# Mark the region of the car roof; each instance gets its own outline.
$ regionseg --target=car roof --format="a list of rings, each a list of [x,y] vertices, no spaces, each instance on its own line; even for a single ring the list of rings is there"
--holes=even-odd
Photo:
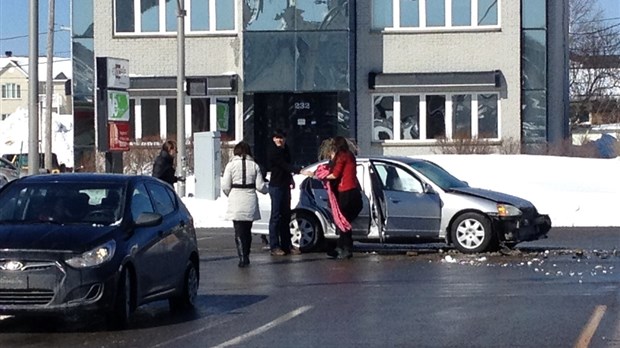
[[[58,174],[43,174],[26,176],[20,179],[20,182],[25,183],[59,183],[68,182],[72,183],[77,182],[95,182],[118,183],[126,183],[147,180],[152,181],[156,181],[158,180],[150,176],[142,175],[131,175],[108,173],[60,173]]]

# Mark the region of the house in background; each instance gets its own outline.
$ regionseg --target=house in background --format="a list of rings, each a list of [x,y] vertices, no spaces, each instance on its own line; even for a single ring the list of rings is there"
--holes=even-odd
[[[186,139],[191,139],[195,132],[221,131],[223,143],[234,143],[243,139],[252,143],[257,160],[264,163],[271,131],[276,128],[286,129],[296,164],[303,165],[316,160],[318,146],[324,138],[340,135],[356,139],[363,154],[408,155],[434,153],[442,143],[459,139],[484,140],[498,151],[508,143],[517,142],[524,153],[534,153],[568,138],[568,0],[375,0],[361,1],[331,0],[319,2],[313,0],[281,1],[249,0],[185,0],[185,72],[192,80],[206,82],[202,91],[187,95],[184,102]],[[74,2],[73,42],[75,81],[74,86],[85,128],[94,127],[93,96],[94,56],[129,59],[131,111],[131,139],[134,144],[147,140],[158,140],[176,134],[177,7],[175,1],[149,1],[131,0],[91,1]],[[76,116],[76,140],[79,123]]]
[[[28,109],[28,75],[29,57],[14,57],[10,52],[5,52],[5,56],[0,58],[0,84],[1,88],[0,103],[0,120],[4,120],[9,115],[13,113],[19,108]],[[53,93],[52,112],[60,114],[71,114],[73,109],[71,96],[69,95],[72,75],[72,62],[70,58],[54,58],[53,63]],[[39,57],[39,101],[42,112],[46,105],[45,101],[47,61],[46,57]]]

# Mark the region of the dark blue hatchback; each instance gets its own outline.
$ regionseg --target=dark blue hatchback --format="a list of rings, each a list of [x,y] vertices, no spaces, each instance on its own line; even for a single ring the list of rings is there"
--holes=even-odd
[[[192,309],[197,295],[199,280],[199,259],[194,225],[191,215],[170,185],[151,177],[110,174],[77,173],[73,174],[41,175],[29,176],[12,181],[0,189],[0,315],[64,314],[71,311],[95,310],[105,315],[114,327],[125,327],[133,310],[138,306],[155,300],[168,299],[172,309]]]

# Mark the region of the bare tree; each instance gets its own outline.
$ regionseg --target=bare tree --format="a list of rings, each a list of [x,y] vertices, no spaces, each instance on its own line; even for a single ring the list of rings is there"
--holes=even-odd
[[[589,121],[595,124],[620,122],[620,23],[610,21],[603,16],[603,12],[594,0],[570,0],[569,42],[570,46],[570,82],[571,122],[573,126],[581,122]]]

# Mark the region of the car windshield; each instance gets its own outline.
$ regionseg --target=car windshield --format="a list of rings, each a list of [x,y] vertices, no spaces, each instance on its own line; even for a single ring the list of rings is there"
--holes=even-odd
[[[72,183],[16,183],[0,193],[0,223],[56,223],[61,224],[82,223],[108,225],[121,220],[124,203],[125,190],[121,184],[70,182]]]
[[[464,187],[468,187],[467,183],[458,179],[444,169],[438,165],[432,162],[428,161],[415,161],[408,163],[411,167],[422,174],[438,186],[445,191],[456,188]]]

